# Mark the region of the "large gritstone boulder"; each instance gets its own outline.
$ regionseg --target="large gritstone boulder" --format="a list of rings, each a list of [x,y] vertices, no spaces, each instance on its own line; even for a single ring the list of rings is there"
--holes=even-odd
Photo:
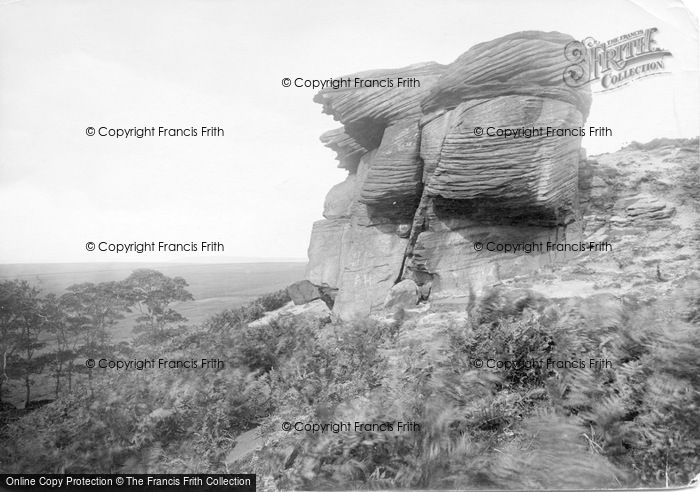
[[[325,88],[313,100],[344,126],[323,134],[321,141],[336,153],[340,168],[348,170],[348,177],[329,191],[324,204],[324,220],[314,223],[309,249],[309,262],[306,278],[312,284],[337,291],[333,311],[341,317],[366,316],[385,307],[386,295],[411,285],[410,303],[429,297],[430,301],[468,299],[499,280],[529,272],[565,257],[561,254],[524,247],[508,255],[489,246],[507,243],[531,244],[579,240],[578,166],[581,153],[579,128],[584,125],[592,101],[589,88],[567,86],[563,76],[570,63],[565,54],[565,46],[574,39],[566,34],[528,31],[516,33],[474,46],[450,64],[424,63],[399,69],[369,71],[342,77],[350,82],[339,89]],[[641,216],[660,214],[661,204],[627,204],[627,214]]]

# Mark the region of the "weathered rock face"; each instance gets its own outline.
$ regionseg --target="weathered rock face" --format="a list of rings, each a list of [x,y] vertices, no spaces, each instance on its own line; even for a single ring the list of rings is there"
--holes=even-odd
[[[320,140],[337,153],[339,167],[349,170],[348,179],[330,189],[324,205],[324,220],[314,223],[309,250],[308,280],[316,285],[338,290],[333,311],[342,317],[364,316],[382,308],[392,286],[409,278],[416,286],[416,298],[435,300],[469,298],[494,282],[533,270],[560,258],[551,252],[508,253],[479,249],[481,243],[577,242],[579,209],[578,193],[580,137],[547,134],[546,128],[581,128],[588,114],[591,98],[587,88],[569,88],[561,77],[569,64],[564,48],[573,38],[559,33],[521,32],[474,46],[448,66],[426,63],[395,70],[380,70],[351,75],[350,80],[394,80],[392,86],[325,89],[313,98],[344,127],[325,133]],[[489,135],[497,129],[519,130],[516,136]],[[419,80],[413,87],[399,87],[398,78]]]
[[[435,166],[426,184],[428,194],[451,200],[458,200],[481,207],[488,205],[487,215],[497,208],[500,216],[516,218],[535,214],[540,224],[547,220],[553,225],[568,222],[566,215],[574,213],[575,207],[580,139],[576,138],[539,137],[514,139],[498,138],[474,138],[474,127],[513,128],[523,127],[546,128],[579,128],[583,122],[582,114],[571,104],[552,99],[529,96],[502,96],[490,100],[464,102],[452,111],[457,114],[440,116],[451,121],[444,132],[437,134],[442,144],[432,143]],[[436,139],[433,131],[428,138]]]

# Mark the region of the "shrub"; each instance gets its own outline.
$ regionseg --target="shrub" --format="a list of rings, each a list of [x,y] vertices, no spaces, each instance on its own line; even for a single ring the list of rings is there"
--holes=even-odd
[[[301,318],[249,324],[285,298],[275,295],[214,317],[201,329],[182,329],[150,345],[133,346],[124,355],[134,359],[157,357],[185,359],[214,354],[228,363],[224,371],[113,372],[93,379],[93,394],[84,387],[0,429],[5,453],[0,454],[0,467],[9,472],[89,471],[116,472],[225,472],[223,460],[239,433],[260,425],[267,444],[249,464],[261,476],[273,476],[281,489],[358,488],[529,488],[616,487],[627,484],[685,484],[700,466],[697,450],[700,443],[700,335],[697,288],[690,284],[670,297],[643,301],[602,295],[555,304],[523,291],[492,293],[478,304],[470,317],[409,319],[393,324],[376,321],[318,323]],[[372,429],[335,433],[299,433],[280,430],[283,421],[391,423],[414,421],[421,429],[387,432]],[[609,359],[611,366],[554,369],[525,363],[546,360],[592,359]],[[488,358],[512,363],[500,368],[477,367],[473,361]]]
[[[618,464],[634,471],[638,481],[646,485],[686,484],[700,466],[697,450],[700,443],[700,394],[697,389],[700,383],[700,326],[684,321],[697,299],[682,288],[671,296],[644,304],[633,301],[624,302],[622,315],[606,309],[589,311],[588,319],[575,312],[564,313],[560,321],[562,338],[569,344],[559,346],[582,354],[584,350],[609,360],[613,366],[609,369],[560,372],[548,387],[553,406],[564,414],[574,416],[588,429],[600,451]]]
[[[282,289],[273,293],[264,295],[257,300],[261,305],[264,311],[267,312],[275,310],[280,308],[290,302],[292,300],[288,294],[286,289]]]
[[[293,446],[298,454],[296,460],[268,461],[267,473],[275,472],[280,488],[310,489],[343,487],[360,488],[401,488],[618,487],[628,484],[685,484],[698,467],[699,415],[698,389],[700,330],[689,322],[698,297],[682,295],[641,304],[604,295],[554,305],[534,296],[512,295],[486,296],[467,324],[439,327],[451,342],[441,347],[442,357],[418,345],[400,353],[395,349],[396,337],[385,335],[377,353],[381,360],[362,360],[350,365],[366,386],[349,384],[338,370],[345,357],[340,344],[333,348],[336,357],[318,347],[300,357],[298,372],[278,375],[287,388],[297,388],[278,404],[279,411],[267,420],[273,430],[282,411],[285,419],[309,419],[322,415],[328,421],[393,422],[411,420],[421,423],[421,432],[405,433],[375,432],[279,435],[272,441],[277,447]],[[585,360],[585,367],[533,368],[517,362],[549,359],[557,361]],[[512,361],[514,366],[491,370],[476,369],[472,361],[478,357]],[[609,360],[613,365],[590,366],[590,358]],[[366,365],[383,366],[375,375]],[[364,333],[363,340],[376,340]],[[411,329],[409,322],[400,329]]]

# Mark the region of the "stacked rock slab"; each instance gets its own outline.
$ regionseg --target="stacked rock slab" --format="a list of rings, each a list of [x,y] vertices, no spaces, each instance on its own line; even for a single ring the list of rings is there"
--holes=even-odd
[[[420,87],[355,88],[325,89],[313,99],[344,126],[321,136],[324,144],[336,152],[339,166],[349,171],[347,179],[330,190],[324,204],[324,219],[313,224],[306,278],[316,285],[338,290],[333,311],[343,318],[364,316],[381,309],[391,287],[404,279],[412,279],[423,292],[429,292],[430,301],[467,299],[498,280],[529,272],[558,259],[548,251],[512,254],[475,250],[475,243],[527,243],[577,241],[578,183],[580,137],[527,134],[508,138],[480,135],[478,128],[509,128],[513,129],[580,128],[586,120],[591,102],[588,88],[570,88],[562,78],[569,64],[564,49],[574,38],[558,33],[520,32],[474,46],[450,65],[424,63],[396,70],[378,70],[348,76],[379,80],[416,77]]]

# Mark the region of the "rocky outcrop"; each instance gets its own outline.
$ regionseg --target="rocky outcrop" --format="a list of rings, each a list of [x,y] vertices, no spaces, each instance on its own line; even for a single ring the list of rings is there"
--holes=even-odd
[[[569,63],[563,51],[572,38],[561,33],[520,32],[474,46],[448,66],[428,62],[395,70],[377,70],[347,76],[351,81],[362,80],[362,85],[320,91],[313,100],[344,126],[321,136],[322,142],[336,152],[340,167],[348,170],[348,179],[330,189],[324,205],[324,219],[314,224],[309,249],[309,262],[306,279],[317,286],[337,290],[333,312],[345,318],[367,315],[382,308],[393,285],[411,285],[410,300],[466,299],[497,281],[527,272],[560,259],[561,255],[545,252],[507,254],[480,248],[480,244],[578,241],[580,137],[543,133],[538,129],[580,128],[587,117],[591,101],[588,89],[567,87],[562,78]],[[518,135],[491,135],[498,129],[518,130]],[[399,79],[419,81],[408,87],[399,85]],[[371,83],[390,80],[392,84]]]

